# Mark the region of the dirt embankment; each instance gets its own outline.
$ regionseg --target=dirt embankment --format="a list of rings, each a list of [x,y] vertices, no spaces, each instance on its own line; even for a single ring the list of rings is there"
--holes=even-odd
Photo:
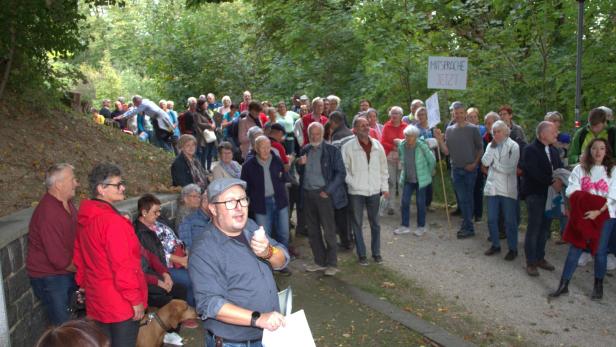
[[[123,178],[127,183],[127,196],[135,196],[148,192],[169,192],[171,183],[170,169],[174,156],[148,144],[140,143],[137,138],[123,133],[118,129],[92,123],[90,118],[60,106],[50,109],[39,104],[20,102],[7,95],[0,103],[0,217],[21,209],[33,206],[45,191],[43,183],[45,172],[53,163],[68,162],[75,166],[80,186],[77,192],[76,202],[88,197],[87,175],[94,165],[101,162],[112,162],[121,166],[125,172]]]

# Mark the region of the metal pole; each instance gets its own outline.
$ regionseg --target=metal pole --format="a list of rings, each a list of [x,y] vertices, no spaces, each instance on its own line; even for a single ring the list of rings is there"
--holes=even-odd
[[[582,45],[584,29],[584,0],[578,0],[578,19],[577,42],[577,47],[576,70],[576,84],[575,107],[575,126],[578,127],[580,126],[581,98],[581,83],[582,61],[583,46]]]

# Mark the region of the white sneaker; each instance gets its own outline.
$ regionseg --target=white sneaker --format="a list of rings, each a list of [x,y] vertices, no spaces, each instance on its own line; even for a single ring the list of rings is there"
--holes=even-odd
[[[326,270],[326,267],[321,266],[315,263],[304,266],[306,267],[305,268],[305,271],[308,272],[313,272],[322,271]]]
[[[324,275],[327,276],[333,276],[337,274],[340,270],[338,268],[334,267],[327,267],[325,271],[324,270]]]
[[[407,234],[411,232],[409,228],[404,226],[401,226],[399,227],[392,232],[396,235],[398,235]]]
[[[413,232],[415,236],[421,236],[426,233],[427,229],[426,227],[419,227]]]
[[[583,252],[578,261],[578,266],[584,266],[591,261],[592,261],[592,256],[591,254],[587,252]]]
[[[164,344],[169,344],[177,346],[183,346],[182,339],[182,337],[178,334],[174,332],[170,333],[166,333],[163,340]]]
[[[616,257],[613,255],[615,254],[608,254],[607,259],[607,270],[611,270],[609,271],[616,269]]]

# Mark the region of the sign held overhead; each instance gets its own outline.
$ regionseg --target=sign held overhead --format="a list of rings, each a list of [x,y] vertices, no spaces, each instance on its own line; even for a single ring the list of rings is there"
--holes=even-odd
[[[440,89],[465,90],[467,82],[468,62],[468,58],[464,57],[444,57],[430,56],[428,64],[428,89]]]

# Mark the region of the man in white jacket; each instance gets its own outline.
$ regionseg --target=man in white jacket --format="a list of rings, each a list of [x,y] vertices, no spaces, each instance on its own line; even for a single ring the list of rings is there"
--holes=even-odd
[[[382,258],[380,252],[380,227],[378,214],[381,192],[386,199],[389,195],[388,188],[388,172],[387,161],[383,147],[377,140],[370,138],[369,133],[370,129],[368,121],[363,117],[357,117],[353,123],[355,138],[344,144],[342,148],[342,154],[346,172],[346,178],[352,215],[352,229],[355,236],[357,252],[360,264],[364,266],[368,265],[362,231],[363,211],[365,206],[368,216],[371,232],[371,250],[373,259],[377,263],[382,263]]]

